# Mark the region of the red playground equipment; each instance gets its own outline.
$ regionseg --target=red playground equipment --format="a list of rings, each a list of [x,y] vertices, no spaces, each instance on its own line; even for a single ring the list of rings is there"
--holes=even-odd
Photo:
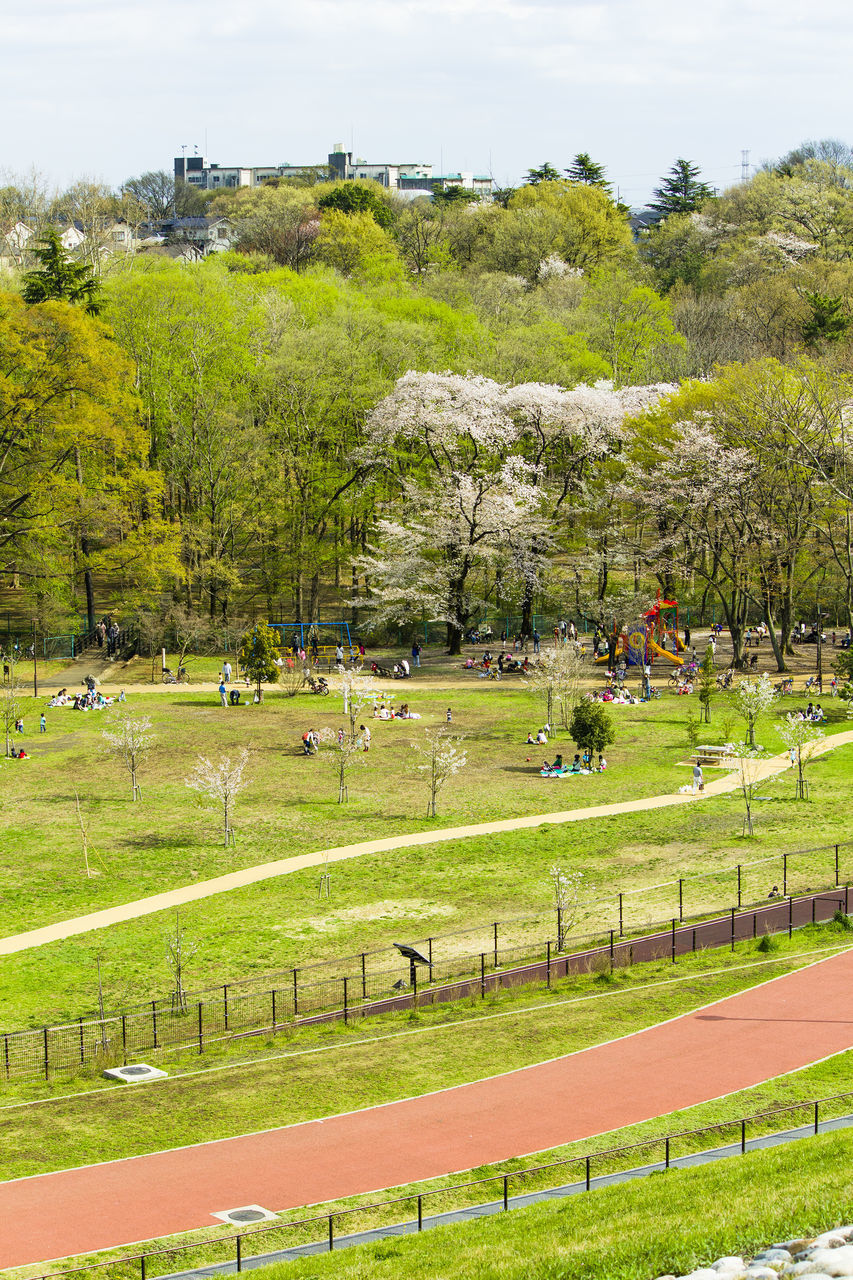
[[[615,657],[624,657],[628,665],[653,664],[657,657],[678,667],[682,666],[684,659],[678,655],[685,650],[678,633],[678,601],[662,598],[658,589],[655,606],[642,615],[642,623],[631,631],[621,633],[617,638]],[[596,659],[597,663],[607,662],[610,655],[604,655]]]

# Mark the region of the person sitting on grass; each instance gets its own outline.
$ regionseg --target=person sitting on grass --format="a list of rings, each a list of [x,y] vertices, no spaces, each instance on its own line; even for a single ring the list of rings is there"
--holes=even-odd
[[[544,727],[537,732],[536,743],[538,745],[547,745],[548,741],[547,734]]]
[[[574,774],[580,774],[583,772],[581,758],[577,752],[574,756],[573,761],[569,769],[569,773]]]
[[[531,732],[529,730],[526,741],[526,745],[535,745],[536,741],[533,737]]]
[[[607,762],[603,755],[599,753],[598,760],[598,772],[603,773],[607,768]]]

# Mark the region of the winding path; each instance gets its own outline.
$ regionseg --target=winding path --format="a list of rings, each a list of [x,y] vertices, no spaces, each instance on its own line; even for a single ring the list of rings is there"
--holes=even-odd
[[[739,775],[734,771],[707,783],[702,795],[676,793],[569,810],[389,837],[326,849],[258,865],[109,908],[0,939],[0,956],[15,953],[203,899],[315,866],[347,860],[365,855],[536,827],[547,824],[562,824],[698,802],[739,789]],[[787,752],[759,761],[758,776],[762,780],[775,776],[789,767],[789,756]],[[853,729],[828,736],[816,743],[813,756],[853,742]]]
[[[0,1183],[0,1268],[46,1261],[215,1225],[214,1213],[253,1203],[278,1211],[439,1177],[590,1137],[726,1095],[853,1047],[853,1016],[848,998],[853,976],[852,949],[635,1034],[539,1064],[439,1092],[314,1121],[164,1152]],[[163,1106],[169,1106],[169,1080],[140,1087],[164,1089]]]

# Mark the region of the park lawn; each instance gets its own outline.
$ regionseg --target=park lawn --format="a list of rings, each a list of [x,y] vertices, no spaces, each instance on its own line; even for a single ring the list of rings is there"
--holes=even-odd
[[[664,809],[366,855],[331,866],[331,897],[318,898],[319,868],[304,870],[184,906],[180,920],[197,946],[185,976],[191,991],[262,974],[381,947],[392,941],[456,934],[435,945],[435,955],[476,954],[489,947],[493,920],[503,921],[500,944],[555,936],[549,870],[556,862],[585,872],[584,907],[575,932],[600,934],[618,926],[617,892],[622,892],[625,929],[678,915],[678,877],[702,876],[683,885],[684,915],[727,908],[737,902],[735,864],[756,862],[742,871],[743,902],[765,900],[772,883],[782,884],[781,853],[841,841],[849,836],[849,782],[853,745],[827,753],[810,766],[812,801],[794,802],[791,775],[786,772],[760,789],[770,798],[756,806],[756,837],[741,839],[741,802],[736,794]],[[174,913],[162,912],[2,958],[0,969],[0,1020],[5,1031],[92,1014],[97,1004],[97,961],[100,957],[106,1006],[114,1010],[168,993],[170,981],[164,936],[174,928]],[[42,831],[11,844],[3,885],[4,909],[25,928],[74,914],[84,894],[86,911],[260,860],[297,851],[290,848],[224,850],[200,842],[183,849],[155,836],[113,837],[123,854],[105,852],[106,874],[89,882],[81,875],[73,827],[51,856]],[[791,893],[834,883],[834,854],[825,850],[816,856],[789,860],[788,887]],[[124,821],[150,822],[155,802],[117,802],[94,811],[92,829],[118,809]],[[840,881],[853,880],[853,849],[840,850]],[[198,824],[212,822],[212,814],[192,808],[190,793],[180,799]],[[614,773],[568,781],[567,788],[614,780]],[[165,884],[156,864],[182,855]],[[296,759],[294,763],[319,775],[320,762]],[[28,847],[31,863],[13,854]]]
[[[332,1024],[219,1045],[202,1057],[188,1052],[154,1054],[151,1059],[177,1075],[144,1089],[105,1085],[93,1067],[46,1082],[7,1082],[3,1087],[3,1179],[164,1149],[336,1114],[456,1085],[559,1056],[665,1020],[807,964],[848,942],[844,930],[828,926],[802,931],[766,956],[750,941],[735,949],[686,957],[675,966],[662,962],[604,974],[569,977],[550,992],[542,986],[422,1009],[416,1014],[394,1014],[359,1025]]]

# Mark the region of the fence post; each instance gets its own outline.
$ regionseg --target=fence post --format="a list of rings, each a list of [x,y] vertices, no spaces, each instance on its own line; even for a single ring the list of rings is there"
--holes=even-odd
[[[695,953],[696,949],[696,929],[697,928],[693,927],[692,932],[692,952]]]
[[[152,1008],[152,1021],[153,1043],[153,1047],[154,1049],[158,1048],[157,1035],[157,1017],[156,1000],[152,1000],[151,1004]]]
[[[334,1247],[333,1218],[332,1214],[329,1214],[328,1221],[328,1242],[329,1252],[333,1251]]]
[[[293,998],[294,1018],[298,1015],[297,981],[297,970],[295,967],[292,972],[293,976]]]
[[[619,904],[619,931],[620,937],[624,936],[623,921],[623,895],[621,892],[618,896]]]
[[[734,951],[735,943],[735,924],[736,908],[732,907],[731,910],[731,951]]]
[[[362,999],[367,1000],[366,979],[366,956],[364,952],[361,955],[362,985]]]
[[[562,910],[562,909],[559,905],[557,908],[557,949],[559,953],[563,948]]]
[[[787,864],[788,856],[787,854],[783,854],[783,896],[787,896]]]
[[[676,960],[676,921],[674,917],[671,922],[671,959],[674,964]]]
[[[668,1171],[670,1167],[670,1138],[668,1135],[665,1139],[665,1167]]]
[[[739,910],[742,906],[742,869],[741,864],[737,864],[737,893],[738,901],[737,903]]]
[[[503,1207],[506,1212],[508,1209],[508,1175],[503,1175]]]
[[[9,1045],[9,1038],[8,1034],[4,1034],[4,1053],[6,1077],[8,1080],[10,1077],[10,1068]]]
[[[417,1198],[417,1210],[418,1232],[421,1232],[423,1228],[422,1201],[422,1196],[420,1193]]]
[[[789,939],[792,937],[793,917],[793,899],[790,895],[788,899],[789,905],[788,933]]]
[[[203,1053],[203,1027],[202,1023],[203,1015],[203,1005],[201,999],[198,1003],[198,1035],[199,1053]]]
[[[236,1268],[237,1272],[242,1272],[242,1237],[238,1234],[236,1237]]]
[[[746,1119],[741,1119],[741,1154],[745,1154],[746,1150]]]
[[[587,1154],[585,1161],[585,1187],[586,1191],[590,1191],[591,1181],[591,1165],[590,1156]]]
[[[433,950],[432,946],[433,942],[433,938],[431,936],[428,940],[429,979],[430,985],[433,980]]]
[[[819,1130],[819,1102],[816,1100],[814,1104],[814,1134],[817,1135]]]
[[[496,969],[499,965],[498,950],[498,922],[495,922],[493,926],[494,934],[494,966]]]
[[[480,974],[481,998],[484,998],[485,994],[485,953],[480,953]]]
[[[80,1059],[81,1065],[85,1060],[84,1033],[82,1015],[79,1019],[79,1030],[80,1052]]]
[[[126,1064],[127,1060],[127,1053],[126,1049],[127,1043],[127,1038],[126,1015],[122,1013],[121,1017],[122,1037],[122,1047],[124,1064]]]
[[[551,986],[551,942],[549,939],[546,943],[546,982],[549,990]]]
[[[228,984],[223,984],[223,998],[224,1020],[224,1030],[228,1031]]]
[[[345,1025],[348,1021],[348,979],[345,975],[343,978],[343,1014]]]
[[[835,847],[835,887],[839,887],[839,846],[836,842]]]
[[[753,912],[753,938],[757,938],[757,912]]]
[[[611,928],[610,933],[610,959],[611,973],[614,959],[614,932]]]
[[[684,881],[680,878],[678,881],[679,903],[679,921],[683,921],[683,885]]]
[[[417,968],[415,965],[411,971],[412,975],[413,993],[413,1010],[417,1009],[418,999]]]
[[[274,1033],[277,1022],[276,997],[276,990],[274,987],[271,991],[271,1007],[272,1029]]]
[[[140,1262],[141,1280],[146,1280],[146,1258],[143,1253],[140,1258]]]
[[[43,1041],[44,1063],[45,1079],[49,1079],[49,1058],[48,1035],[48,1029],[46,1025],[43,1029]]]

